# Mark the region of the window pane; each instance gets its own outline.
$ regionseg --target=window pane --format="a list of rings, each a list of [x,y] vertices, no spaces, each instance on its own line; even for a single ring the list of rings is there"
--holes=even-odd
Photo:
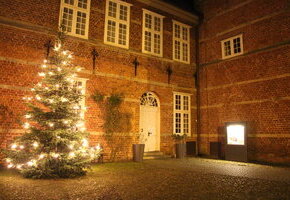
[[[127,26],[124,24],[119,24],[119,39],[118,43],[122,45],[126,45],[126,38]]]
[[[154,34],[154,53],[159,54],[160,54],[160,48],[161,44],[160,35],[158,34]]]
[[[80,81],[75,81],[73,84],[73,90],[75,93],[82,94],[83,92],[83,87],[81,86],[84,84]]]
[[[188,39],[188,28],[184,27],[181,29],[183,30],[182,34],[183,38],[183,40],[187,41]]]
[[[145,50],[147,51],[151,51],[151,32],[145,31]]]
[[[111,1],[109,1],[109,10],[108,15],[112,17],[116,18],[116,16],[117,4]]]
[[[74,5],[74,0],[65,0],[64,2],[67,4],[72,5]]]
[[[113,20],[108,20],[107,31],[107,41],[111,42],[115,42],[116,32],[116,22],[112,21]]]
[[[175,113],[175,133],[181,133],[181,114],[179,113]]]
[[[177,110],[181,110],[181,95],[175,95],[175,109]]]
[[[184,134],[188,134],[189,132],[189,114],[183,114],[183,132]]]
[[[62,25],[64,26],[64,30],[68,32],[72,32],[72,22],[73,14],[73,10],[68,8],[64,8],[63,13]]]
[[[86,17],[86,13],[83,13],[79,11],[77,13],[77,17],[76,30],[76,34],[83,35],[85,35],[85,31]]]
[[[189,97],[187,96],[183,96],[183,110],[189,110]]]
[[[154,17],[154,30],[156,31],[160,31],[161,29],[161,19],[157,17]]]
[[[174,110],[174,123],[175,133],[189,134],[190,132],[190,97],[187,95],[181,95],[177,94],[175,95]]]
[[[180,26],[176,24],[174,26],[175,30],[175,34],[174,32],[176,38],[180,38]]]
[[[78,7],[80,8],[87,9],[87,0],[78,0]]]
[[[231,52],[230,41],[226,41],[225,43],[224,41],[224,52],[225,56],[227,56],[231,55]]]
[[[236,38],[233,40],[234,50],[234,54],[242,52],[241,51],[241,45],[240,38]]]
[[[183,53],[182,60],[184,61],[188,61],[188,45],[185,43],[183,43],[183,45],[182,49]]]
[[[175,58],[176,59],[178,59],[179,61],[180,57],[180,42],[175,40],[174,46],[175,54],[174,52]]]
[[[145,14],[145,27],[151,29],[152,21],[152,16],[148,14]]]
[[[127,20],[127,11],[128,13],[127,8],[128,10],[127,6],[120,5],[120,18],[119,16],[120,20],[128,21]]]
[[[76,93],[82,95],[86,94],[85,93],[85,88],[83,88],[83,82],[81,81],[75,81],[73,84],[73,88],[72,90]],[[85,104],[84,106],[84,101],[82,98],[82,100],[78,102],[79,103],[75,105],[78,105],[78,109],[75,110],[76,113],[80,115],[81,119],[82,118],[84,117],[84,111],[83,111]]]

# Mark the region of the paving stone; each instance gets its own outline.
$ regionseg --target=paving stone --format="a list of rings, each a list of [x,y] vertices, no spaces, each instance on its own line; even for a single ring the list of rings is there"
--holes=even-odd
[[[26,200],[30,199],[55,200],[63,199],[70,200],[89,200],[94,199],[107,200],[145,199],[143,200],[160,199],[178,199],[182,200],[193,199],[230,199],[241,199],[285,200],[290,199],[290,168],[275,167],[260,165],[235,162],[220,161],[205,159],[191,158],[187,159],[147,160],[142,163],[135,163],[131,162],[123,163],[106,163],[93,166],[92,169],[86,176],[73,179],[41,180],[33,180],[23,178],[15,172],[4,170],[0,172],[0,200]]]

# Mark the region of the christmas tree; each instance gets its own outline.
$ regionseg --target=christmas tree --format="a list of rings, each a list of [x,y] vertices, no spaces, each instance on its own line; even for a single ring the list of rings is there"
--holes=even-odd
[[[85,131],[83,117],[83,109],[79,103],[85,96],[80,92],[82,88],[76,84],[74,79],[81,68],[72,64],[72,53],[63,49],[62,44],[62,37],[58,37],[54,49],[53,55],[46,60],[41,66],[42,70],[39,74],[41,81],[31,89],[35,96],[24,97],[25,102],[29,108],[25,115],[23,126],[26,130],[26,133],[14,140],[14,141],[6,152],[7,156],[7,167],[19,170],[25,177],[34,178],[59,178],[74,177],[84,175],[89,167],[91,162],[99,156],[101,149],[99,145],[95,147],[90,147],[87,139],[87,134]]]

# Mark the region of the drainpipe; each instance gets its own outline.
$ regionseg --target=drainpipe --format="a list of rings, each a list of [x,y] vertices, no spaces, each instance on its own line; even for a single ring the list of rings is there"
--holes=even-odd
[[[200,80],[200,57],[199,59],[200,54],[199,35],[199,31],[203,16],[201,13],[198,13],[199,20],[197,26],[196,24],[195,32],[196,50],[196,71],[195,75],[196,93],[196,107],[197,105],[196,126],[197,135],[196,144],[196,154],[198,157],[199,153],[199,144],[201,137],[200,138],[201,132],[201,107],[200,109],[201,101]]]

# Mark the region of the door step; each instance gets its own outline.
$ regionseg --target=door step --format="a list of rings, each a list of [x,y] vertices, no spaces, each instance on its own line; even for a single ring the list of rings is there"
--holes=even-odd
[[[167,159],[172,157],[169,155],[164,155],[164,153],[159,151],[152,151],[150,152],[144,152],[144,154],[143,159],[145,160],[160,159]]]

